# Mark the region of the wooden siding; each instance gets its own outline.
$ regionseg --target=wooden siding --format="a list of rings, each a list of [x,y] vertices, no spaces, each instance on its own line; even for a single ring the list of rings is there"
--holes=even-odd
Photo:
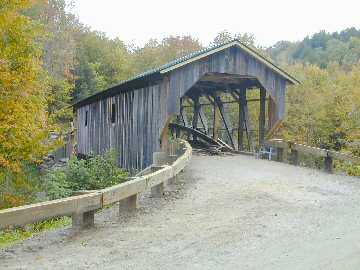
[[[132,171],[136,170],[140,170],[152,163],[152,153],[160,150],[159,138],[168,117],[166,101],[167,93],[166,83],[159,85],[155,85],[116,95],[82,107],[77,110],[77,132],[78,152],[84,154],[100,154],[112,148],[118,152],[119,159],[118,161],[119,165]],[[116,110],[116,123],[111,123],[111,114],[112,104],[115,104]],[[85,126],[86,111],[88,111],[88,125]]]
[[[237,47],[232,47],[208,56],[207,57],[174,70],[169,73],[170,87],[169,103],[170,107],[175,109],[172,113],[178,113],[179,109],[179,100],[201,77],[210,72],[234,74],[253,76],[256,77],[269,94],[276,104],[276,110],[273,117],[277,120],[283,119],[284,115],[285,94],[286,80],[278,74],[263,64],[255,58],[242,51]]]

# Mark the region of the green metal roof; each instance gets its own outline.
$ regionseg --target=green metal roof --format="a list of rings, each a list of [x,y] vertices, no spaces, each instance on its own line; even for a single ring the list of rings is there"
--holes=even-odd
[[[217,45],[206,48],[202,50],[197,51],[176,59],[156,68],[147,71],[122,82],[104,91],[97,93],[78,102],[73,105],[74,107],[78,107],[96,100],[100,97],[111,96],[117,92],[123,89],[130,88],[134,89],[135,86],[138,85],[137,82],[155,77],[161,78],[161,75],[169,72],[180,67],[215,53],[221,51],[230,47],[236,46],[240,48],[261,62],[284,78],[289,82],[293,84],[299,83],[299,81],[288,73],[279,67],[274,64],[269,60],[258,52],[256,49],[246,45],[237,39],[233,39],[233,40]]]

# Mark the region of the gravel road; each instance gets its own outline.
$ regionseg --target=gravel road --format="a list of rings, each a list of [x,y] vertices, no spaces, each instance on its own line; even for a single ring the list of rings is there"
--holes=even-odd
[[[360,269],[360,179],[336,175],[331,175],[315,170],[262,160],[258,160],[248,156],[200,156],[194,155],[191,164],[173,186],[169,186],[164,198],[151,198],[149,194],[144,194],[140,201],[140,208],[133,213],[119,215],[116,206],[103,211],[96,216],[96,227],[76,235],[72,235],[70,228],[41,234],[7,249],[0,251],[0,269],[183,269],[299,269],[303,270],[312,269]]]

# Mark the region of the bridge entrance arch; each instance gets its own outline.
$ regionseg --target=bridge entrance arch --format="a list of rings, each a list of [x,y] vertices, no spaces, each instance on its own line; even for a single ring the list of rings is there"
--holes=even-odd
[[[242,151],[253,151],[257,144],[260,145],[264,142],[265,134],[271,124],[271,98],[256,77],[235,74],[219,73],[207,73],[198,80],[185,94],[180,100],[180,111],[176,123],[188,127],[195,129],[200,131],[216,140],[220,139],[232,148]]]

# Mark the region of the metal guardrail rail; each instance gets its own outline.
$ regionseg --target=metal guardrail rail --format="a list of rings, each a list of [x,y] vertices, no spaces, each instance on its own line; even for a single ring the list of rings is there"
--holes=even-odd
[[[360,164],[360,157],[355,156],[351,154],[338,152],[336,151],[323,149],[293,142],[291,141],[287,141],[279,139],[275,139],[265,142],[266,145],[277,149],[277,161],[283,161],[285,156],[290,150],[290,157],[289,159],[291,164],[295,165],[299,165],[299,153],[302,153],[312,155],[316,157],[324,157],[324,166],[326,171],[332,172],[333,168],[333,161],[334,159],[351,162],[355,164]]]
[[[158,152],[154,153],[154,163],[149,173],[133,178],[126,182],[107,188],[100,190],[85,192],[86,194],[61,199],[0,210],[0,229],[12,226],[20,226],[45,220],[50,218],[62,216],[72,216],[74,229],[80,229],[90,227],[94,224],[94,215],[95,211],[116,202],[120,202],[120,210],[130,210],[136,208],[138,194],[150,188],[153,196],[159,197],[163,195],[164,186],[167,181],[171,182],[186,166],[191,158],[192,154],[192,149],[188,142],[182,141],[184,153],[178,157],[162,152]],[[173,163],[168,166],[167,163]]]

